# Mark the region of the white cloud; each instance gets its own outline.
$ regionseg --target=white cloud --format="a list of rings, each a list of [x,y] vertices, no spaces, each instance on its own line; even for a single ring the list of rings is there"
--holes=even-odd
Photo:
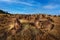
[[[15,0],[0,0],[0,2],[12,3],[24,4],[25,5],[29,6],[33,6],[33,4],[26,2]]]
[[[33,4],[27,2],[17,1],[18,2],[14,1],[14,3],[25,4],[23,5],[33,6]]]
[[[54,9],[58,7],[60,5],[46,5],[42,7],[45,9]]]

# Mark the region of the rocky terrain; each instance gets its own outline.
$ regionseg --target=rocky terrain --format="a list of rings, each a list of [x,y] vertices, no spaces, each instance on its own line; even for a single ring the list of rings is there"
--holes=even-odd
[[[39,14],[28,15],[18,14],[2,14],[1,12],[0,17],[0,40],[60,40],[60,16],[53,15]]]

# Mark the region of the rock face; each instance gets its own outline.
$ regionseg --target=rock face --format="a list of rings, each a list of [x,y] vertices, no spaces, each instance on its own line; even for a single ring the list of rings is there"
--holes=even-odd
[[[18,14],[20,15],[16,14],[0,14],[0,40],[60,40],[60,17],[58,16],[56,16],[52,15],[54,16],[50,15],[39,14],[35,15],[24,15],[20,14],[22,15]]]

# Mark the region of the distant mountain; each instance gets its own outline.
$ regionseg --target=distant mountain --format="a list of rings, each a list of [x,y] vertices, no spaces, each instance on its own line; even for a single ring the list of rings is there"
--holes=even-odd
[[[2,10],[0,10],[0,14],[11,14]]]

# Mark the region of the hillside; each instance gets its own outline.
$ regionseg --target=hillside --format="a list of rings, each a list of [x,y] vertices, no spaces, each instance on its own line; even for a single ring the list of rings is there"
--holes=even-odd
[[[60,40],[60,16],[51,15],[41,14],[29,15],[15,14],[7,14],[1,13],[0,16],[0,40]]]

